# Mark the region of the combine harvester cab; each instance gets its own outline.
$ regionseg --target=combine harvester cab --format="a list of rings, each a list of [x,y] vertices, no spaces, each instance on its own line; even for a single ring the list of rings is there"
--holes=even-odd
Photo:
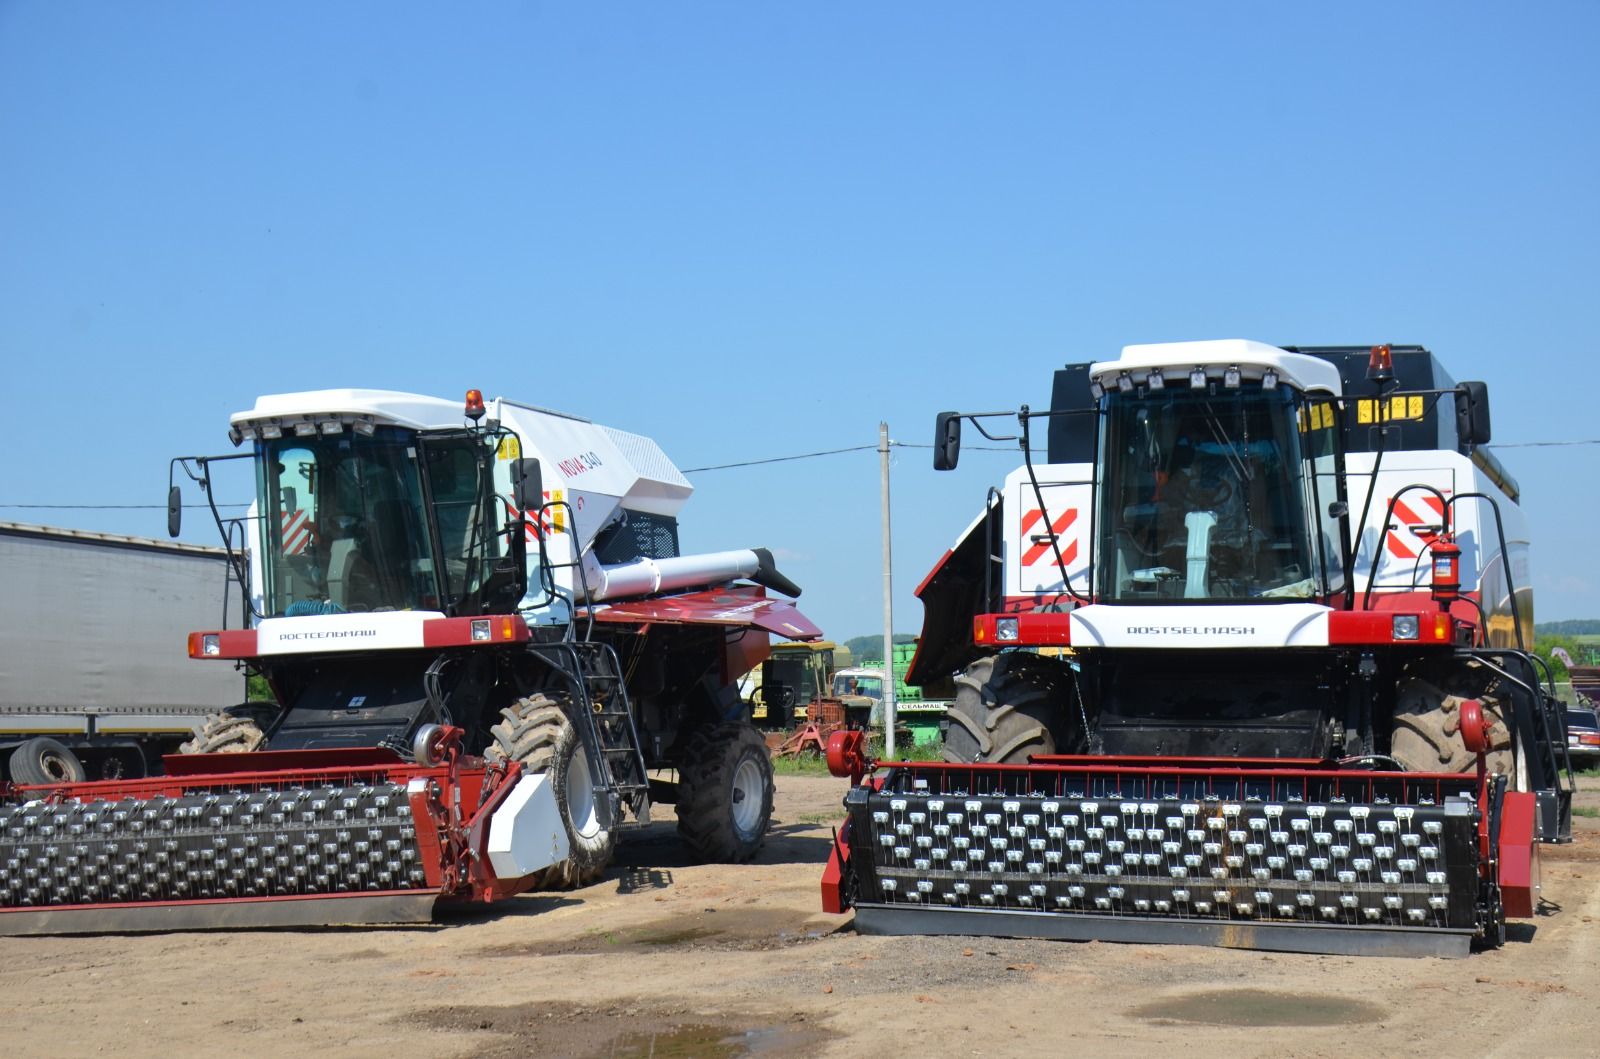
[[[993,413],[939,415],[934,466],[955,466],[964,419],[992,440],[1018,440],[1025,460],[919,588],[926,619],[910,682],[954,690],[942,763],[869,762],[850,733],[829,748],[833,771],[858,779],[823,884],[824,907],[855,911],[858,930],[1194,943],[1310,952],[1451,955],[1503,943],[1506,917],[1532,917],[1539,901],[1538,842],[1570,841],[1572,777],[1560,707],[1532,647],[1526,528],[1514,483],[1489,453],[1488,397],[1482,383],[1453,384],[1429,352],[1413,346],[1281,348],[1241,340],[1126,347],[1118,361],[1073,365],[1057,373],[1051,412],[1019,411],[1014,434],[995,429]],[[1028,455],[1031,422],[1049,417],[1049,464],[1035,466]]]
[[[242,601],[239,626],[190,633],[187,650],[197,665],[233,665],[264,679],[274,699],[220,709],[155,777],[121,782],[0,787],[0,934],[421,921],[441,902],[492,902],[529,889],[565,889],[592,881],[606,868],[620,833],[649,822],[651,802],[676,801],[680,835],[703,860],[747,861],[762,844],[773,806],[771,762],[738,697],[736,679],[765,658],[771,634],[809,640],[821,634],[791,603],[766,593],[800,594],[761,548],[681,556],[676,517],[692,488],[651,439],[469,390],[466,403],[367,389],[266,396],[231,421],[238,456],[174,460],[211,497],[212,466],[221,459],[251,460],[258,490],[248,518],[229,524],[215,513]],[[181,494],[169,490],[169,530],[178,534]],[[676,783],[650,774],[676,769]]]

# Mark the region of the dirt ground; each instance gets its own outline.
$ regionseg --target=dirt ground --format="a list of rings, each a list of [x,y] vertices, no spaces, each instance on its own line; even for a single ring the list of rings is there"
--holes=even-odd
[[[1460,960],[1325,957],[1181,947],[944,938],[862,937],[849,929],[849,918],[819,914],[818,883],[844,784],[828,777],[780,776],[774,830],[758,863],[742,867],[689,865],[676,840],[670,815],[630,839],[604,882],[573,894],[525,896],[496,911],[423,927],[0,940],[0,1039],[8,1056],[333,1054],[343,1056],[764,1056],[888,1054],[1038,1056],[1086,1048],[1090,1054],[1151,1054],[1153,1049],[1236,1056],[1388,1054],[1589,1055],[1600,1049],[1594,1011],[1600,991],[1600,819],[1579,816],[1573,845],[1543,848],[1545,915],[1514,925],[1506,948]],[[1600,781],[1585,779],[1579,806],[1600,809]]]

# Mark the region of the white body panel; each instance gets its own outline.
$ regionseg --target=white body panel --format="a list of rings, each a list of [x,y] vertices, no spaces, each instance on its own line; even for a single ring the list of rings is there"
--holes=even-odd
[[[1073,588],[1084,597],[1090,593],[1090,559],[1092,554],[1093,498],[1093,466],[1089,464],[1037,465],[1035,470],[1045,504],[1042,512],[1025,467],[1014,470],[1007,478],[1004,489],[1006,506],[1003,548],[1006,597],[1034,596],[1046,604],[1066,591],[1065,581],[1049,539],[1053,536]]]
[[[423,625],[427,620],[445,617],[442,613],[430,611],[395,611],[371,613],[349,613],[268,618],[257,622],[257,652],[263,655],[419,647],[424,645]]]
[[[524,775],[490,819],[487,841],[488,857],[495,876],[502,880],[519,879],[563,860],[569,855],[569,844],[549,775],[532,776]]]
[[[1175,606],[1086,605],[1071,612],[1071,641],[1074,647],[1163,648],[1193,649],[1311,647],[1328,645],[1328,607],[1307,603]]]
[[[1371,582],[1375,591],[1431,588],[1431,574],[1422,551],[1440,522],[1437,499],[1420,489],[1402,493],[1408,485],[1425,484],[1438,489],[1448,499],[1460,493],[1484,493],[1498,502],[1507,547],[1513,558],[1512,572],[1520,593],[1530,587],[1527,550],[1531,539],[1526,515],[1469,458],[1450,451],[1385,452],[1378,474],[1378,486],[1359,536],[1355,582],[1358,591],[1365,591],[1375,550],[1380,554],[1377,575]],[[1462,551],[1460,574],[1464,590],[1475,591],[1486,578],[1503,580],[1494,508],[1485,500],[1469,497],[1453,505],[1453,528]],[[1359,517],[1367,500],[1375,457],[1372,453],[1353,453],[1346,457],[1352,522]],[[1398,495],[1400,500],[1393,517],[1384,525],[1387,504]]]

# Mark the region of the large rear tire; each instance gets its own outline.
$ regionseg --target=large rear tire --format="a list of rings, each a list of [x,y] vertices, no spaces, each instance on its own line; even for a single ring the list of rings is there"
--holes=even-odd
[[[1488,770],[1493,774],[1511,775],[1515,764],[1511,732],[1504,719],[1505,702],[1496,694],[1500,682],[1492,671],[1476,662],[1442,665],[1419,665],[1411,667],[1398,686],[1390,755],[1411,770],[1456,773],[1475,770],[1477,757],[1466,749],[1459,735],[1459,706],[1464,699],[1478,699],[1489,735]]]
[[[678,768],[680,780],[677,808],[679,834],[699,858],[714,863],[743,863],[751,860],[762,845],[772,815],[775,787],[769,751],[760,733],[750,724],[734,723],[705,727],[690,735]]]
[[[1057,747],[1056,730],[1063,720],[1061,714],[1066,703],[1057,666],[1029,654],[1011,653],[979,659],[956,679],[956,697],[947,710],[948,723],[943,748],[944,761],[960,763],[1025,763],[1030,756],[1056,753]]]
[[[489,729],[493,740],[483,753],[487,760],[517,760],[528,775],[548,775],[569,843],[569,858],[537,873],[530,890],[568,890],[588,885],[600,879],[615,853],[615,832],[601,827],[588,759],[580,738],[560,700],[538,693],[503,709],[501,722]]]

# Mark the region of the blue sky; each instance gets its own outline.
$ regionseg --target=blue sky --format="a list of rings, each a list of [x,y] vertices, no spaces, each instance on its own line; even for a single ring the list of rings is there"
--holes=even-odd
[[[1592,4],[609,4],[116,4],[16,0],[0,3],[0,356],[10,383],[0,391],[1,504],[160,504],[171,455],[226,450],[226,417],[261,393],[352,384],[454,395],[472,385],[654,436],[683,468],[874,442],[880,418],[898,440],[926,443],[936,410],[1046,405],[1053,368],[1146,341],[1243,336],[1278,343],[1423,342],[1457,377],[1489,380],[1500,442],[1600,437],[1588,391],[1595,344],[1600,8]],[[771,546],[806,592],[802,607],[838,638],[881,629],[877,456],[866,452],[701,475],[681,527],[686,550]],[[1534,520],[1536,607],[1540,619],[1595,616],[1596,447],[1502,449]],[[897,628],[921,625],[910,591],[1016,459],[972,452],[955,475],[935,475],[923,449],[894,458]],[[162,512],[0,509],[1,518],[161,536]],[[186,536],[213,537],[194,517]]]

